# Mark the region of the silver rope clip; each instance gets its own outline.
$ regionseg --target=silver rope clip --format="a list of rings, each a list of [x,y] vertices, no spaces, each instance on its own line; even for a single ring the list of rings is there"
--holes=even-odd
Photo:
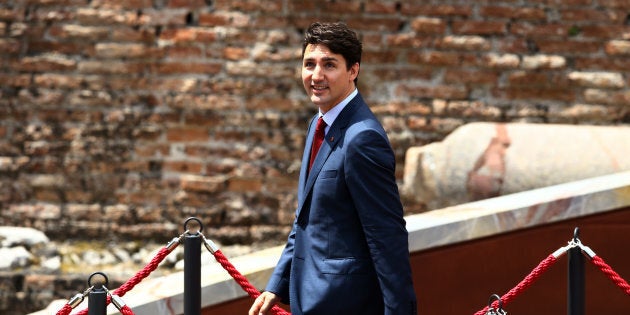
[[[103,287],[103,288],[110,297],[111,299],[111,301],[114,305],[119,311],[122,311],[122,309],[126,304],[122,299],[122,298],[117,295],[112,293],[104,286]]]
[[[181,237],[175,237],[164,247],[170,251],[174,250],[180,243]]]
[[[94,286],[91,286],[82,293],[78,293],[71,298],[67,303],[67,304],[71,306],[72,309],[76,308],[78,305],[82,303],[85,298],[94,288]]]
[[[490,296],[488,303],[488,310],[485,315],[507,315],[507,313],[503,308],[503,302],[498,294],[494,294]],[[494,301],[494,300],[498,301],[498,307],[495,309],[492,305]]]
[[[111,294],[111,300],[112,302],[119,311],[122,310],[123,307],[127,305],[126,304],[122,299],[122,298],[117,295],[113,294]]]
[[[580,242],[579,246],[584,253],[588,255],[591,259],[596,256],[596,254],[590,247],[586,246],[581,243]]]
[[[201,233],[200,233],[204,241],[204,245],[209,252],[214,255],[219,249],[219,248],[212,240],[208,239]]]

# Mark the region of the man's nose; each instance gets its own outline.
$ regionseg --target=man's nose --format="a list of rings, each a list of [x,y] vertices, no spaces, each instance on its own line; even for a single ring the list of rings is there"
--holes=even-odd
[[[318,64],[313,70],[312,74],[312,78],[315,82],[315,80],[319,80],[323,79],[324,75],[322,69]]]

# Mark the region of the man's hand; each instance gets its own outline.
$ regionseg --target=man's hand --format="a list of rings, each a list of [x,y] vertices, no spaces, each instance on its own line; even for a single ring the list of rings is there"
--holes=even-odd
[[[265,291],[260,294],[255,300],[253,304],[248,313],[248,315],[266,315],[272,308],[278,302],[279,298],[276,294],[269,292]]]

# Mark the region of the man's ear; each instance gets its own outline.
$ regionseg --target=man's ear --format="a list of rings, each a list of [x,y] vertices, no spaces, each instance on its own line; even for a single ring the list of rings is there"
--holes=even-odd
[[[361,65],[357,62],[350,68],[351,80],[355,80],[357,77],[359,72],[360,66]]]

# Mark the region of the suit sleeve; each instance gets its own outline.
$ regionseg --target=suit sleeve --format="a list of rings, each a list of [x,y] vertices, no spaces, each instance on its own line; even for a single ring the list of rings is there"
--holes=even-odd
[[[293,227],[289,235],[286,245],[272,274],[265,289],[265,290],[273,293],[279,296],[283,304],[289,304],[289,287],[290,273],[292,261],[294,245],[296,220],[294,222]]]
[[[346,168],[346,180],[361,222],[381,289],[385,306],[385,314],[390,315],[416,314],[417,310],[415,294],[413,287],[408,246],[408,233],[406,229],[402,206],[395,177],[395,158],[386,135],[374,129],[367,129],[355,135],[349,143],[346,159],[344,163]]]

